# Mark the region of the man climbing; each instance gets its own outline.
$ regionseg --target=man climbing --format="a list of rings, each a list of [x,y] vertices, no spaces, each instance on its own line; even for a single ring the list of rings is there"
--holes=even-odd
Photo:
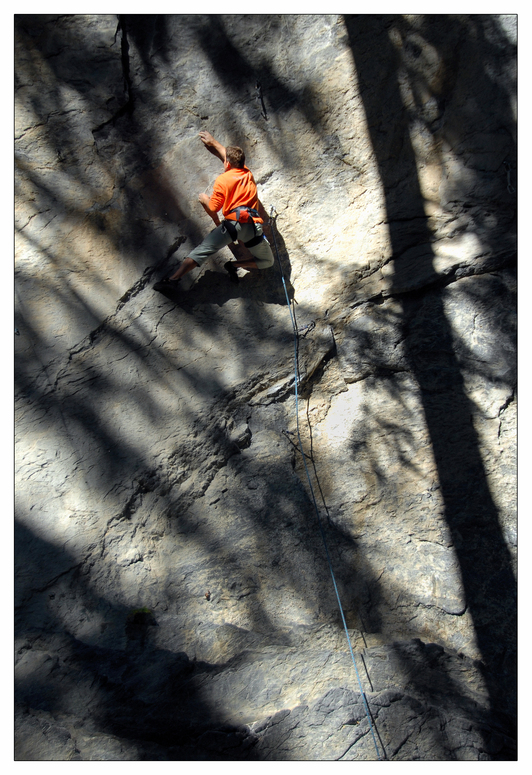
[[[199,266],[211,255],[233,242],[241,241],[248,249],[254,258],[226,262],[224,266],[233,282],[239,282],[237,268],[254,269],[265,269],[273,265],[274,260],[270,245],[263,233],[262,227],[264,210],[258,198],[256,185],[252,174],[245,164],[244,152],[238,147],[224,147],[207,132],[202,130],[200,137],[206,148],[221,160],[224,166],[224,172],[216,179],[210,199],[205,193],[199,194],[199,201],[217,227],[184,260],[174,273],[153,286],[154,290],[163,292],[175,289],[182,276]],[[221,209],[224,220],[220,222],[218,213]]]

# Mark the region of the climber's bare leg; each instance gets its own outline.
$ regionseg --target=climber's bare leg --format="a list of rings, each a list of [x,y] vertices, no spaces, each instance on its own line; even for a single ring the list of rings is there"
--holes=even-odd
[[[175,272],[169,278],[170,281],[174,281],[178,280],[183,276],[199,266],[191,257],[186,257]]]

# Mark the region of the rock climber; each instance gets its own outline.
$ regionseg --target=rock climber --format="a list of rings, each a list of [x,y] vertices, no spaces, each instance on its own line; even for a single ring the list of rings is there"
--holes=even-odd
[[[254,259],[232,260],[223,264],[233,282],[239,282],[237,268],[254,269],[265,269],[273,265],[274,260],[270,245],[263,232],[263,216],[267,216],[258,198],[256,185],[252,173],[245,165],[245,155],[241,148],[232,146],[224,147],[207,132],[202,130],[199,135],[205,147],[222,161],[225,170],[215,181],[211,198],[203,192],[199,196],[199,201],[217,227],[183,261],[175,272],[153,286],[154,290],[164,292],[174,290],[182,277],[196,267],[201,266],[208,257],[233,242],[239,241],[244,243],[252,255]],[[220,222],[218,213],[221,209],[224,221]]]

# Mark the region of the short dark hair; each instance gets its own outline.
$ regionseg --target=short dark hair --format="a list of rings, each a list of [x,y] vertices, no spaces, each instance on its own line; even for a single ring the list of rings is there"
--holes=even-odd
[[[226,159],[232,167],[239,168],[243,168],[245,165],[245,155],[243,151],[240,147],[234,147],[230,146],[226,148]]]

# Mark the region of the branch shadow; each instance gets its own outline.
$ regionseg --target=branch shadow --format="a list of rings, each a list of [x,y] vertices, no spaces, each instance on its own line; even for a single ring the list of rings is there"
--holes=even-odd
[[[27,761],[35,758],[35,748],[26,747],[25,717],[30,712],[44,713],[56,718],[65,713],[76,719],[78,734],[85,735],[84,729],[101,734],[91,760],[120,759],[116,745],[110,756],[105,748],[110,735],[130,742],[139,760],[232,760],[236,748],[238,758],[253,759],[254,736],[246,726],[228,724],[202,700],[194,683],[218,674],[230,666],[189,659],[186,653],[170,651],[157,646],[154,636],[158,615],[144,608],[136,610],[112,603],[94,592],[82,565],[75,557],[37,536],[15,520],[15,553],[18,569],[15,593],[15,633],[18,668],[15,684],[16,735],[14,760]],[[112,631],[105,645],[87,643],[71,634],[68,627],[53,615],[53,598],[67,594],[76,597],[95,619],[100,618],[102,631],[109,626]],[[35,586],[50,564],[56,566],[58,576],[71,579],[68,591],[62,592],[59,584],[52,585],[36,594]],[[19,614],[28,595],[32,601],[34,629],[28,629],[26,622],[27,607],[20,622]],[[41,743],[39,760],[56,760],[58,748]],[[41,735],[46,739],[50,724],[44,721]],[[79,751],[69,758],[79,760]]]
[[[125,103],[123,94],[117,94],[113,106],[115,112],[108,108],[105,120],[94,129],[102,159],[106,154],[111,158],[119,144],[129,148],[127,158],[133,167],[150,168],[146,176],[146,193],[122,184],[121,195],[124,201],[127,228],[116,234],[116,245],[126,249],[139,263],[145,260],[144,250],[153,250],[169,258],[167,241],[153,234],[147,239],[141,221],[149,200],[156,216],[170,223],[174,220],[191,222],[181,207],[179,199],[165,170],[150,169],[157,162],[146,127],[136,122],[135,110],[120,112]],[[157,727],[166,725],[164,714],[167,709],[173,722],[176,718],[169,707],[175,699],[171,690],[173,678],[190,669],[191,660],[150,647],[152,629],[147,631],[133,649],[144,655],[126,660],[130,672],[126,682],[128,690],[121,694],[121,670],[115,664],[116,655],[98,649],[90,656],[84,647],[77,648],[75,658],[79,664],[94,671],[98,681],[109,681],[125,708],[123,717],[113,722],[112,713],[107,708],[99,719],[103,727],[131,736],[135,734],[135,717],[145,721],[155,742],[161,740]],[[52,415],[56,409],[63,414],[65,424],[74,423],[80,430],[79,436],[85,436],[104,451],[98,458],[97,467],[101,468],[102,486],[109,488],[123,481],[129,482],[151,465],[142,460],[143,449],[127,445],[117,434],[115,438],[99,413],[108,394],[117,387],[106,381],[104,369],[99,375],[89,369],[84,376],[93,383],[85,393],[74,384],[65,392],[34,384],[31,372],[21,374],[21,389],[48,414]],[[466,564],[477,548],[483,553],[488,546],[487,565],[491,571],[499,562],[502,570],[503,582],[500,605],[506,604],[511,600],[504,586],[507,580],[504,556],[500,554],[493,505],[486,496],[486,486],[478,454],[473,456],[471,471],[474,477],[480,476],[478,493],[466,491],[463,480],[456,494],[452,492],[452,479],[458,472],[445,460],[446,442],[444,438],[438,454],[442,476],[448,483],[446,490],[450,522],[455,526],[455,538],[459,544],[460,515],[470,531],[462,531],[461,558]],[[237,95],[242,85],[237,79],[245,68],[249,85],[259,76],[278,106],[273,115],[298,104],[311,125],[319,124],[310,99],[301,101],[301,96],[284,86],[273,74],[272,67],[250,69],[249,64],[230,41],[223,22],[216,18],[199,19],[202,44],[230,93]],[[275,266],[267,273],[247,274],[238,287],[222,285],[222,279],[214,272],[206,272],[191,290],[189,312],[196,304],[224,304],[235,298],[249,298],[256,302],[283,305],[285,301]],[[267,537],[273,548],[262,560],[267,567],[288,566],[289,585],[303,597],[308,594],[290,557],[281,562],[282,552],[276,543],[278,523],[274,520],[265,528],[261,520],[267,511],[264,504],[276,504],[279,490],[289,499],[282,470],[270,481],[262,481],[259,469],[256,476],[261,485],[260,498],[250,499],[247,517],[255,524],[256,532]],[[136,45],[147,72],[151,72],[150,60],[155,46],[159,56],[165,57],[165,37],[168,29],[150,16],[144,30],[145,18],[126,17],[126,28],[131,39]],[[136,671],[143,671],[146,660],[144,648],[150,651],[155,670],[161,670],[157,685],[162,697],[153,699],[150,712],[146,708],[146,701],[134,692],[135,681],[144,681]],[[168,509],[175,535],[180,535],[180,530],[198,531],[198,541],[211,539],[209,532],[182,518],[186,510],[183,500],[176,497],[169,502]],[[458,500],[464,495],[478,497],[478,520],[493,536],[494,542],[487,536],[478,538],[478,548],[473,545],[475,527],[468,523],[469,515],[460,514]],[[428,422],[434,434],[441,434],[443,422],[436,412],[441,408],[438,396],[434,397],[427,385],[425,392]],[[417,234],[404,236],[408,229],[403,223],[401,235],[397,224],[393,239],[395,252],[400,253],[406,245],[429,237],[428,229],[422,227]],[[74,64],[83,70],[89,47],[81,47],[77,39],[68,39]],[[223,432],[217,435],[206,421],[199,436],[214,446],[229,444]],[[424,226],[426,219],[414,188],[413,200],[406,199],[404,209],[399,213],[401,217],[412,208]],[[458,393],[458,397],[448,396],[444,409],[450,412],[456,399],[463,409],[459,413],[459,422],[467,423],[467,400]],[[412,345],[409,356],[412,367],[421,380],[425,368],[419,351]],[[142,486],[129,500],[125,512],[117,516],[124,521],[129,520],[142,496]],[[230,544],[217,549],[225,562],[239,571],[239,564]],[[290,260],[282,237],[277,231],[284,274],[290,281]],[[136,352],[139,343],[132,337],[110,331],[125,349]],[[307,529],[304,541],[312,561],[323,556]],[[448,381],[449,391],[460,390],[459,366],[454,359],[451,363],[452,378]],[[55,135],[57,152],[66,147],[76,147],[68,133],[59,132]],[[481,626],[482,615],[490,613],[482,603],[474,600],[471,604],[476,614],[477,627]],[[347,585],[354,564],[345,561],[339,551],[341,572]],[[255,618],[257,625],[274,627],[259,605]],[[480,593],[478,582],[467,577],[466,588],[471,598]],[[214,726],[219,722],[208,708],[199,704],[199,712]],[[74,163],[70,169],[70,175],[89,185],[80,169]],[[52,196],[53,208],[65,206],[52,190],[45,191],[43,186],[43,196]],[[485,570],[484,559],[473,557],[473,569],[475,573]],[[93,216],[97,228],[106,228],[105,214],[97,213]],[[374,118],[382,116],[382,105],[371,103],[369,112]],[[144,406],[139,390],[138,403],[144,411],[156,413],[158,406]],[[324,584],[318,591],[318,597],[326,601],[331,591]],[[150,486],[164,490],[169,484],[154,477]],[[373,605],[372,626],[378,629],[378,606]],[[96,609],[103,603],[87,595],[87,605]],[[32,36],[39,27],[40,18],[27,19],[33,27]],[[408,137],[406,126],[396,128],[400,139]],[[44,121],[48,118],[49,106],[43,105],[40,114]],[[346,536],[342,550],[352,549],[352,540]],[[58,560],[53,551],[47,568],[53,568]],[[472,433],[467,433],[467,440],[478,448],[477,441]],[[24,542],[26,535],[17,549],[24,562]],[[491,656],[488,638],[484,645],[487,661]],[[65,72],[57,70],[57,82],[65,81]],[[301,510],[301,516],[307,513],[310,503],[306,502]],[[81,581],[78,588],[80,598],[86,594]],[[393,205],[389,204],[390,216],[398,215]],[[116,615],[123,618],[126,610],[117,608]],[[198,226],[192,236],[200,240],[200,230]],[[379,40],[379,36],[371,32],[370,40]],[[52,57],[49,61],[55,66],[59,58]],[[411,155],[410,162],[415,174],[415,161]],[[106,666],[101,677],[98,664]],[[48,550],[43,548],[42,557],[49,556]],[[293,299],[293,288],[290,283],[289,295]],[[440,306],[438,318],[443,318],[443,310]],[[452,344],[448,330],[446,344]],[[344,539],[337,535],[338,546]],[[41,572],[40,568],[34,571],[37,577]],[[389,180],[383,171],[383,181]],[[170,679],[164,686],[164,676]],[[498,698],[492,686],[494,700]],[[79,84],[75,78],[71,85]],[[109,668],[112,674],[104,675]],[[156,705],[161,699],[161,709]],[[297,525],[297,530],[306,531]]]
[[[411,116],[405,108],[396,77],[387,77],[383,92],[382,71],[399,74],[402,60],[391,40],[393,29],[400,30],[403,42],[409,35],[406,22],[395,16],[347,16],[345,20],[367,118],[372,143],[384,191],[395,275],[401,275],[401,257],[409,244],[425,245],[427,249],[419,259],[421,272],[433,277],[432,329],[437,333],[438,349],[445,352],[445,366],[427,344],[423,331],[414,324],[423,302],[423,291],[404,297],[402,329],[408,366],[418,383],[445,506],[445,515],[459,562],[467,605],[472,617],[483,664],[483,672],[490,696],[492,723],[501,725],[510,737],[515,738],[516,695],[515,649],[516,645],[516,591],[511,559],[499,525],[499,516],[488,485],[477,434],[470,421],[474,410],[465,390],[461,366],[456,356],[452,333],[447,317],[430,247],[432,236],[418,179],[416,156],[411,139]],[[453,17],[425,17],[426,27],[435,47],[439,48],[444,62],[442,69],[453,74],[453,80],[460,78],[443,44],[462,39],[467,34]],[[509,107],[501,93],[496,104],[504,122],[511,122]],[[468,450],[468,465],[464,469],[461,456],[455,454],[456,444]],[[444,101],[449,84],[445,84],[437,99]],[[477,32],[482,26],[482,19],[471,21]],[[452,131],[461,132],[457,120]],[[423,36],[425,27],[416,33]],[[394,295],[393,278],[390,295]]]

